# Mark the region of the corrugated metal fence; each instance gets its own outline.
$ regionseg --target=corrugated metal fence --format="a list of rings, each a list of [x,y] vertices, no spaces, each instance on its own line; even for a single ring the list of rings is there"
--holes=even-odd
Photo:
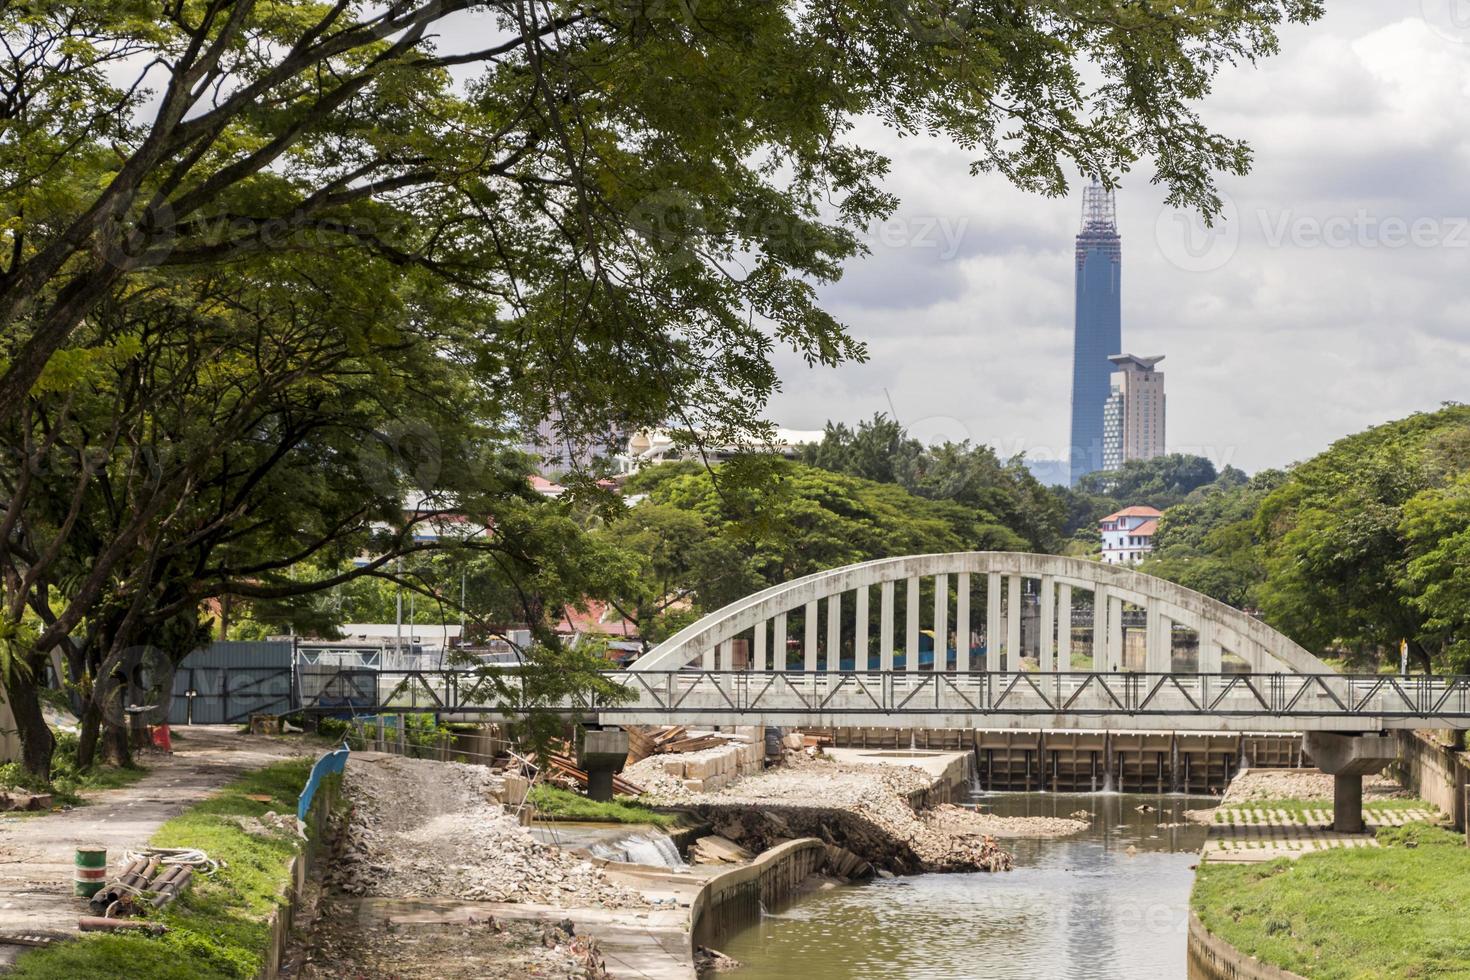
[[[187,656],[175,673],[169,720],[171,724],[231,724],[245,722],[254,712],[284,714],[296,708],[292,670],[294,646],[292,641],[228,641],[214,643]]]

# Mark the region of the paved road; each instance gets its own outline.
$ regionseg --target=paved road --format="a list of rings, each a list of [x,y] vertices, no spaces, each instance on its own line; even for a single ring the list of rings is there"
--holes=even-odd
[[[74,935],[84,904],[72,896],[75,848],[79,845],[105,846],[114,865],[125,849],[142,847],[163,823],[241,774],[313,748],[297,741],[240,735],[234,726],[191,726],[174,729],[174,755],[151,755],[142,760],[151,772],[132,786],[89,794],[92,804],[63,812],[38,815],[8,815],[0,819],[0,969],[12,962],[26,947],[5,941],[12,936],[32,934]]]

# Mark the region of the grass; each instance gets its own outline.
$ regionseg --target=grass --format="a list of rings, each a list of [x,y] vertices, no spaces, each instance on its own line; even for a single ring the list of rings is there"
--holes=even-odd
[[[88,976],[134,976],[160,980],[206,980],[255,977],[260,969],[269,942],[268,919],[288,878],[287,863],[302,844],[294,834],[251,835],[240,826],[240,818],[258,818],[270,811],[294,815],[297,798],[314,760],[305,758],[282,761],[240,778],[163,825],[149,842],[157,847],[198,847],[226,865],[212,877],[196,876],[182,898],[153,916],[170,930],[157,938],[106,934],[91,935],[23,955],[11,975],[19,980],[65,980]],[[251,800],[249,795],[269,795],[270,803]]]
[[[1470,978],[1470,930],[1465,929],[1465,910],[1470,907],[1470,851],[1459,834],[1423,823],[1378,830],[1379,848],[1343,848],[1309,853],[1294,861],[1281,860],[1255,866],[1204,862],[1199,869],[1190,903],[1205,926],[1243,952],[1302,975],[1323,980],[1365,980],[1382,977]]]
[[[544,785],[537,785],[531,789],[530,799],[539,817],[551,820],[648,824],[667,827],[676,823],[678,815],[658,812],[640,805],[619,800],[608,802],[594,801],[571,791]]]
[[[1226,823],[1226,811],[1234,811],[1237,823],[1256,823],[1254,811],[1260,810],[1269,817],[1274,817],[1273,811],[1284,811],[1297,824],[1310,824],[1317,821],[1314,810],[1333,810],[1333,801],[1329,799],[1270,799],[1226,804],[1216,811],[1214,821],[1218,823]],[[1422,799],[1404,799],[1364,800],[1363,811],[1365,815],[1399,812],[1418,809],[1434,814],[1438,808]]]

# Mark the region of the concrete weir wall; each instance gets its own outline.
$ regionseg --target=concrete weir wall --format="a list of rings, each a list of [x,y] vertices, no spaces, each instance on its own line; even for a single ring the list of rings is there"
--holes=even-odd
[[[826,861],[826,844],[815,838],[803,838],[781,844],[762,853],[750,863],[716,876],[707,881],[691,902],[690,915],[691,957],[697,945],[717,945],[721,937],[740,927],[758,920],[763,908],[773,908],[790,900],[804,880],[821,869]]]
[[[1435,736],[1439,733],[1416,731],[1397,732],[1400,759],[1389,771],[1405,787],[1453,818],[1455,827],[1463,830],[1466,826],[1466,786],[1470,781],[1470,765],[1462,753],[1443,743]]]
[[[1188,980],[1306,980],[1299,975],[1264,962],[1244,953],[1207,929],[1192,911],[1189,916],[1188,939]]]

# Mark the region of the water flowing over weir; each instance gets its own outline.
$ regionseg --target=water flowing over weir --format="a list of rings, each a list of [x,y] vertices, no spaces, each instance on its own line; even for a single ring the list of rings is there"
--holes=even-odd
[[[634,834],[619,840],[595,843],[587,849],[593,856],[614,861],[675,869],[686,866],[674,842],[667,835],[654,831]]]

